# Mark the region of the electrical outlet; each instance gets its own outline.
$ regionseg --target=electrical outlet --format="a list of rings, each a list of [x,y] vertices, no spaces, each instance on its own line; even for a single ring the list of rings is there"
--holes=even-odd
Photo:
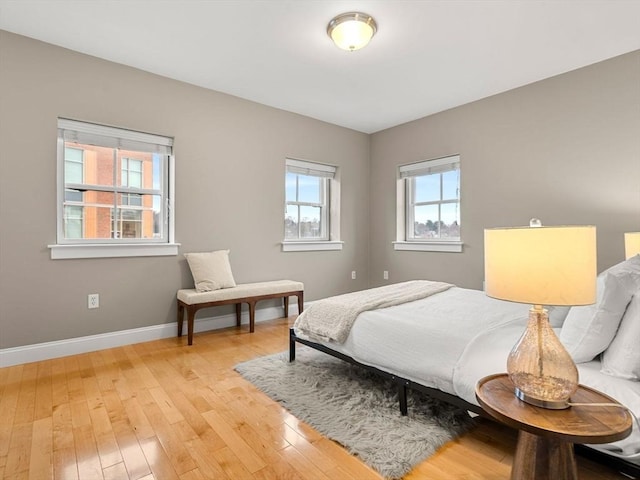
[[[352,281],[353,280],[357,279],[356,278],[356,271],[352,271],[351,274]]]
[[[384,280],[388,280],[389,278],[389,272],[385,270],[384,272],[383,270],[383,278]]]
[[[99,308],[99,294],[89,294],[88,297],[88,308],[91,309]]]

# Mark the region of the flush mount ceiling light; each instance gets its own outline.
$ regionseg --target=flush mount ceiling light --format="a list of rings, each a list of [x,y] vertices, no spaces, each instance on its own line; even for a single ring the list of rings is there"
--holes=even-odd
[[[367,45],[377,30],[377,25],[374,19],[370,15],[359,12],[348,12],[337,16],[330,21],[327,27],[327,32],[337,46],[344,50],[352,51],[360,49]]]

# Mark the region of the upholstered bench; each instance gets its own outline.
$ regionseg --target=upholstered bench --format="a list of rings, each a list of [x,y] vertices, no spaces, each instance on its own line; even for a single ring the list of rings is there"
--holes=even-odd
[[[182,331],[185,309],[187,313],[188,329],[188,345],[192,345],[195,314],[200,309],[223,305],[236,304],[236,325],[241,326],[241,304],[246,302],[249,306],[250,333],[255,331],[255,308],[257,301],[278,298],[284,298],[284,316],[288,317],[289,296],[297,296],[299,314],[303,311],[303,298],[304,286],[302,282],[286,280],[264,282],[241,284],[234,287],[202,292],[198,292],[194,289],[182,289],[177,292],[178,309],[177,313],[178,331],[178,337],[182,336]]]

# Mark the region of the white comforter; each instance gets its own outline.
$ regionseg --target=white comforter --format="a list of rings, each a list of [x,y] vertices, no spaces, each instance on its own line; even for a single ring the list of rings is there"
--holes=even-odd
[[[342,343],[346,340],[356,319],[360,313],[367,311],[386,308],[410,302],[436,294],[453,287],[453,284],[420,280],[414,280],[345,294],[331,297],[314,302],[302,313],[296,319],[294,328],[304,331],[307,336],[314,339]]]
[[[342,345],[332,342],[326,344],[334,349],[348,354],[362,363],[378,367],[430,387],[435,387],[451,394],[456,394],[453,382],[453,370],[468,343],[481,332],[507,323],[518,322],[525,326],[529,307],[523,304],[504,302],[487,297],[483,292],[454,287],[436,295],[401,305],[361,313],[354,324],[348,337]],[[296,334],[304,338],[310,338],[306,333],[295,326]]]
[[[475,385],[480,378],[493,373],[505,372],[507,355],[525,328],[528,317],[528,305],[497,300],[487,297],[484,292],[453,287],[436,295],[397,306],[364,312],[359,315],[344,343],[320,342],[335,350],[350,356],[360,362],[460,397],[471,403],[477,404],[475,397]],[[604,375],[599,372],[599,361],[579,365],[580,381],[615,398],[640,416],[640,382],[633,382]],[[640,433],[634,425],[634,432],[622,441],[594,447],[640,463]],[[296,335],[307,339],[305,332],[296,328]]]

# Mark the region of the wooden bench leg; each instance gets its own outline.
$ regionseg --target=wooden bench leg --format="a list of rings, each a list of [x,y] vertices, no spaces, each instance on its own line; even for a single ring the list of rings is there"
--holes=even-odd
[[[284,308],[284,317],[287,318],[288,318],[289,305],[289,298],[290,297],[286,296],[283,298]]]
[[[197,309],[190,306],[187,306],[187,310],[188,332],[188,345],[192,345],[193,341],[194,320]]]
[[[250,301],[248,302],[247,302],[249,306],[250,326],[250,333],[253,333],[255,329],[255,313],[256,301]]]
[[[241,326],[241,303],[237,303],[236,305],[235,303],[236,311],[236,326],[239,327]]]
[[[177,316],[177,336],[180,337],[182,336],[183,325],[184,315],[184,306],[180,303],[178,301]]]
[[[298,309],[298,314],[301,314],[303,311],[303,302],[304,304],[303,297],[303,293],[302,291],[297,293]]]

